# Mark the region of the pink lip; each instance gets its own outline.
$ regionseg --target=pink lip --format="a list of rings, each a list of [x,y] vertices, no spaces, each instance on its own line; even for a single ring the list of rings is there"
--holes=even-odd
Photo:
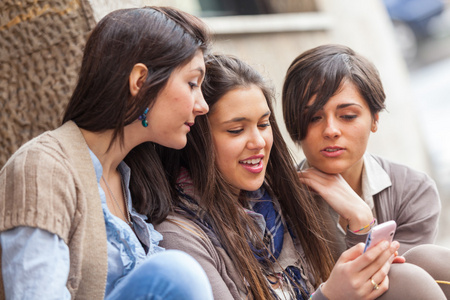
[[[335,146],[331,146],[325,148],[320,151],[321,154],[326,157],[333,158],[338,157],[343,154],[346,149],[341,147]],[[332,151],[326,151],[328,150],[334,150]]]
[[[185,124],[188,128],[190,132],[190,127],[191,127],[195,124],[192,122],[193,123],[189,122],[186,122]]]
[[[255,155],[247,158],[240,161],[239,162],[243,168],[252,173],[259,173],[263,171],[263,166],[264,168],[263,161],[264,155],[262,154],[258,154],[260,155]],[[250,159],[261,159],[260,162],[256,165],[243,163],[243,161],[249,160]]]

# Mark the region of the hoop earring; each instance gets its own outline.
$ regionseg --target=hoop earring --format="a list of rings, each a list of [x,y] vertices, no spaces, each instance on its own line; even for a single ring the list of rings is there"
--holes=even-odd
[[[149,108],[146,108],[143,114],[138,117],[138,119],[142,121],[142,123],[141,121],[143,127],[147,127],[148,126],[148,122],[146,118],[147,118],[147,114],[149,110]]]

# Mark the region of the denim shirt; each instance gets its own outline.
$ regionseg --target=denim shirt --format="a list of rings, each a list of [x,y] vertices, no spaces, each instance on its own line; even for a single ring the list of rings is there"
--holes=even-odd
[[[2,249],[2,273],[4,281],[5,293],[8,299],[23,299],[31,297],[44,299],[70,299],[70,294],[66,287],[70,263],[70,256],[69,249],[63,240],[57,236],[39,228],[17,227],[11,230],[0,233],[0,242]],[[96,174],[106,227],[108,259],[108,268],[105,298],[122,279],[143,262],[151,255],[163,251],[164,248],[157,246],[162,239],[162,235],[154,229],[153,225],[144,221],[148,220],[145,215],[138,214],[133,207],[130,212],[136,234],[123,220],[111,214],[106,203],[105,193],[99,184],[103,171],[100,162],[93,152],[89,150]],[[122,161],[118,168],[124,181],[128,203],[128,207],[132,207],[131,195],[129,190],[130,168]],[[40,266],[31,270],[29,266]],[[37,256],[36,249],[41,249]]]

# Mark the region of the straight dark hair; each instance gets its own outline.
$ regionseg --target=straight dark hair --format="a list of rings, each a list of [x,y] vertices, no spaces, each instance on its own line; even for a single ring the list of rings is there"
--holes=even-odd
[[[367,103],[373,116],[385,108],[385,94],[378,70],[371,62],[348,47],[340,45],[329,44],[319,46],[306,51],[293,60],[287,71],[282,91],[282,104],[284,120],[288,131],[294,142],[299,143],[306,137],[307,131],[312,118],[328,101],[332,96],[339,92],[343,82],[347,81],[353,84]],[[317,96],[314,103],[306,110],[308,103],[313,96]]]
[[[105,16],[92,31],[85,47],[78,81],[63,118],[63,123],[72,120],[81,128],[89,131],[98,132],[114,129],[111,145],[118,137],[122,143],[124,127],[137,119],[147,107],[151,109],[159,93],[165,86],[174,70],[183,66],[191,60],[198,51],[206,52],[209,44],[209,32],[201,20],[189,14],[170,7],[146,7],[117,10]],[[151,221],[157,222],[166,217],[170,209],[170,192],[159,157],[157,156],[152,143],[148,142],[134,148],[124,159],[131,169],[130,188],[134,206],[139,213],[147,215]],[[136,96],[131,95],[129,85],[129,76],[136,63],[143,63],[148,69],[147,78]]]
[[[299,181],[292,158],[276,122],[272,104],[273,93],[260,74],[248,65],[233,56],[216,55],[209,58],[206,64],[206,76],[202,89],[206,101],[210,107],[210,112],[214,111],[216,103],[227,93],[236,89],[249,87],[253,85],[261,89],[272,113],[269,119],[273,134],[273,144],[265,179],[268,189],[280,203],[282,214],[302,246],[309,261],[316,284],[327,278],[331,272],[333,261],[329,248],[321,233],[322,221],[317,215],[317,209],[307,190]],[[231,186],[227,183],[215,165],[215,153],[211,130],[207,116],[199,116],[196,121],[196,125],[189,136],[187,145],[182,151],[172,151],[170,156],[165,150],[163,160],[171,182],[174,187],[181,165],[188,169],[198,195],[199,203],[202,213],[201,217],[208,221],[216,233],[221,244],[231,258],[239,272],[242,280],[246,282],[251,295],[256,299],[271,299],[273,295],[262,272],[260,263],[256,259],[248,242],[253,241],[258,235],[252,221],[241,207],[249,207],[245,191],[238,195],[233,194]],[[175,197],[175,205],[180,205],[180,198]]]

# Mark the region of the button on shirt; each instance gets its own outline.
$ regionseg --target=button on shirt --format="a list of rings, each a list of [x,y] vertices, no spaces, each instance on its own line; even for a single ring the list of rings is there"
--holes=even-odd
[[[0,243],[2,247],[2,272],[7,299],[23,299],[31,295],[36,298],[55,299],[64,299],[71,298],[66,286],[69,271],[70,257],[69,249],[62,239],[57,236],[39,228],[23,227],[17,227],[0,234]],[[132,208],[130,212],[135,232],[122,220],[112,214],[107,207],[105,194],[100,185],[100,181],[103,170],[98,158],[89,150],[96,174],[105,221],[107,238],[108,264],[107,282],[105,292],[105,298],[120,281],[143,262],[151,255],[165,250],[157,245],[163,236],[154,229],[153,225],[145,222],[147,220],[146,216],[139,214]],[[128,207],[132,207],[131,198],[129,189],[130,169],[125,163],[121,162],[118,169],[122,176],[126,188],[127,202]],[[36,256],[36,249],[41,249],[40,254]],[[30,269],[29,266],[39,266]]]

